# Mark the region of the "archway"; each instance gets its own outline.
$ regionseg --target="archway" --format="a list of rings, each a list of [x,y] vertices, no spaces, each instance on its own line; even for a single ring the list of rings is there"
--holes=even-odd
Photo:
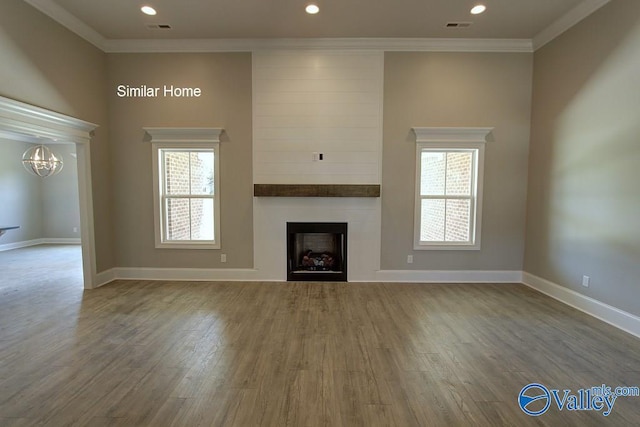
[[[77,159],[80,214],[80,230],[82,249],[82,260],[84,288],[90,289],[96,286],[96,271],[95,248],[91,170],[90,141],[94,130],[98,127],[97,125],[45,109],[0,96],[0,144],[3,139],[34,143],[51,144],[74,143],[76,147]]]

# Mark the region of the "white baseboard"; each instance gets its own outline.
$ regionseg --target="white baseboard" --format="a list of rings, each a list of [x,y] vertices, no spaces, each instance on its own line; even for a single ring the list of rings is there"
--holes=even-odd
[[[273,281],[260,276],[259,269],[209,269],[187,268],[114,268],[96,275],[96,288],[117,279],[128,280],[215,281]],[[375,273],[375,277],[371,280],[348,280],[352,282],[396,282],[419,283],[522,283],[522,271],[430,271],[408,270],[380,270]]]
[[[81,239],[79,238],[43,238],[41,244],[56,244],[63,245],[67,244],[72,245],[77,245],[81,244]]]
[[[117,269],[113,268],[96,274],[94,280],[94,284],[93,288],[97,288],[107,284],[117,279],[116,274],[116,270]]]
[[[522,283],[522,271],[450,271],[428,270],[381,270],[376,272],[375,281],[382,282],[398,282],[421,283]]]
[[[46,244],[81,244],[81,240],[78,238],[40,238],[38,239],[9,243],[0,245],[0,252],[10,250],[17,249],[34,246]]]
[[[101,280],[96,281],[104,285],[103,280],[109,279],[109,281],[120,279],[127,280],[192,281],[261,281],[257,274],[258,270],[252,269],[209,269],[187,268],[115,268],[104,273],[101,273]]]
[[[23,248],[43,244],[43,239],[32,239],[34,240],[23,241],[4,244],[0,245],[0,251],[4,251]]]
[[[616,327],[635,336],[640,338],[640,317],[614,307],[559,285],[526,272],[523,272],[523,283],[528,286],[559,301]]]

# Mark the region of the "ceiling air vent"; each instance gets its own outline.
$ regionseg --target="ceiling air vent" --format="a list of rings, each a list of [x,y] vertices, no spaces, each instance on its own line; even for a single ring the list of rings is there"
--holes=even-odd
[[[147,27],[148,29],[155,30],[169,30],[173,28],[168,24],[148,24]]]
[[[472,25],[472,23],[470,22],[449,22],[446,24],[446,28],[466,28]]]

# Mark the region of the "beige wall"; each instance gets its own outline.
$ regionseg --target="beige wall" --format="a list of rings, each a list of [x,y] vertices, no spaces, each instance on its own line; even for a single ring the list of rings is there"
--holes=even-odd
[[[16,243],[45,238],[79,238],[79,200],[76,161],[70,154],[75,152],[75,144],[57,144],[49,146],[57,157],[63,159],[64,166],[61,172],[45,179],[36,176],[27,172],[21,163],[22,153],[35,145],[22,142],[0,138],[0,207],[0,226],[19,226],[19,229],[10,231],[0,238],[0,246],[12,243]],[[77,232],[72,231],[74,227],[78,228]]]
[[[386,270],[521,270],[524,245],[524,229],[531,92],[532,54],[442,53],[386,53],[385,59],[383,170],[382,175],[382,236],[381,269]],[[412,127],[494,127],[493,138],[486,146],[482,235],[482,249],[478,251],[413,251],[415,157],[416,145]],[[407,254],[414,254],[414,264],[407,264]]]
[[[120,267],[215,268],[251,268],[253,264],[252,163],[251,53],[231,53],[227,54],[112,54],[108,56],[110,133],[113,164],[112,179],[114,190],[115,244],[116,264]],[[155,249],[154,237],[151,144],[145,136],[143,127],[221,127],[226,129],[220,144],[221,250],[191,250]],[[198,87],[203,91],[200,98],[121,98],[116,95],[117,85],[121,85],[161,87],[166,84],[183,87]],[[227,253],[227,264],[220,263],[220,253]]]
[[[43,238],[80,238],[80,217],[77,160],[72,154],[76,153],[75,144],[57,144],[50,147],[56,156],[63,159],[63,169],[58,174],[41,180],[42,185],[43,221]]]
[[[19,226],[19,229],[9,230],[0,239],[0,246],[9,244],[37,239],[44,237],[43,216],[42,179],[27,172],[22,166],[21,159],[24,152],[33,145],[17,141],[7,140],[0,138],[0,226]]]
[[[106,76],[106,55],[101,51],[20,0],[2,0],[0,6],[0,95],[72,116],[100,125],[91,143],[92,181],[93,192],[97,272],[114,267],[112,254],[109,173],[109,160],[107,126],[107,108],[105,88]]]
[[[525,271],[640,316],[640,191],[640,142],[640,83],[640,3],[636,0],[615,0],[534,54],[534,85],[527,233]],[[591,285],[588,289],[581,286],[582,275],[591,276]]]

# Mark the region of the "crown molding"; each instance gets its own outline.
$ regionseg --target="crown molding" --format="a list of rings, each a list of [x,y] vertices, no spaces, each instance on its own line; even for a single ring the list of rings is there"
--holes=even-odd
[[[277,49],[294,50],[298,49],[313,50],[366,50],[389,51],[446,52],[485,52],[530,53],[534,51],[531,39],[476,39],[454,38],[301,38],[279,39],[108,39],[51,0],[23,0],[106,53],[201,53],[224,52],[247,52]]]
[[[150,142],[155,143],[179,142],[200,143],[220,143],[220,136],[223,132],[223,128],[198,128],[176,127],[144,127],[145,132],[151,136]]]
[[[389,51],[456,52],[494,52],[529,53],[533,52],[533,46],[530,39],[477,39],[425,38],[297,38],[295,39],[136,39],[107,40],[103,50],[108,53],[171,53],[248,52],[279,49],[288,50],[366,50]]]
[[[75,33],[104,52],[107,39],[85,23],[51,0],[23,0],[27,3],[65,27]]]
[[[536,35],[532,40],[533,48],[534,51],[539,49],[581,21],[603,6],[610,2],[610,0],[585,0],[579,4],[555,21],[549,26]]]
[[[11,99],[0,97],[0,137],[34,143],[42,143],[44,139],[48,143],[64,142],[85,143],[90,141],[93,131],[98,125]]]
[[[281,49],[292,50],[298,49],[313,50],[367,50],[390,51],[435,52],[480,52],[531,53],[543,46],[609,2],[611,0],[585,0],[579,4],[531,39],[476,39],[454,38],[323,38],[271,39],[108,39],[80,20],[52,0],[23,0],[106,53],[201,53],[224,52],[249,52],[261,50]]]
[[[416,142],[420,143],[439,142],[437,143],[450,142],[486,142],[489,134],[493,131],[494,127],[412,127],[413,130],[416,136]]]

